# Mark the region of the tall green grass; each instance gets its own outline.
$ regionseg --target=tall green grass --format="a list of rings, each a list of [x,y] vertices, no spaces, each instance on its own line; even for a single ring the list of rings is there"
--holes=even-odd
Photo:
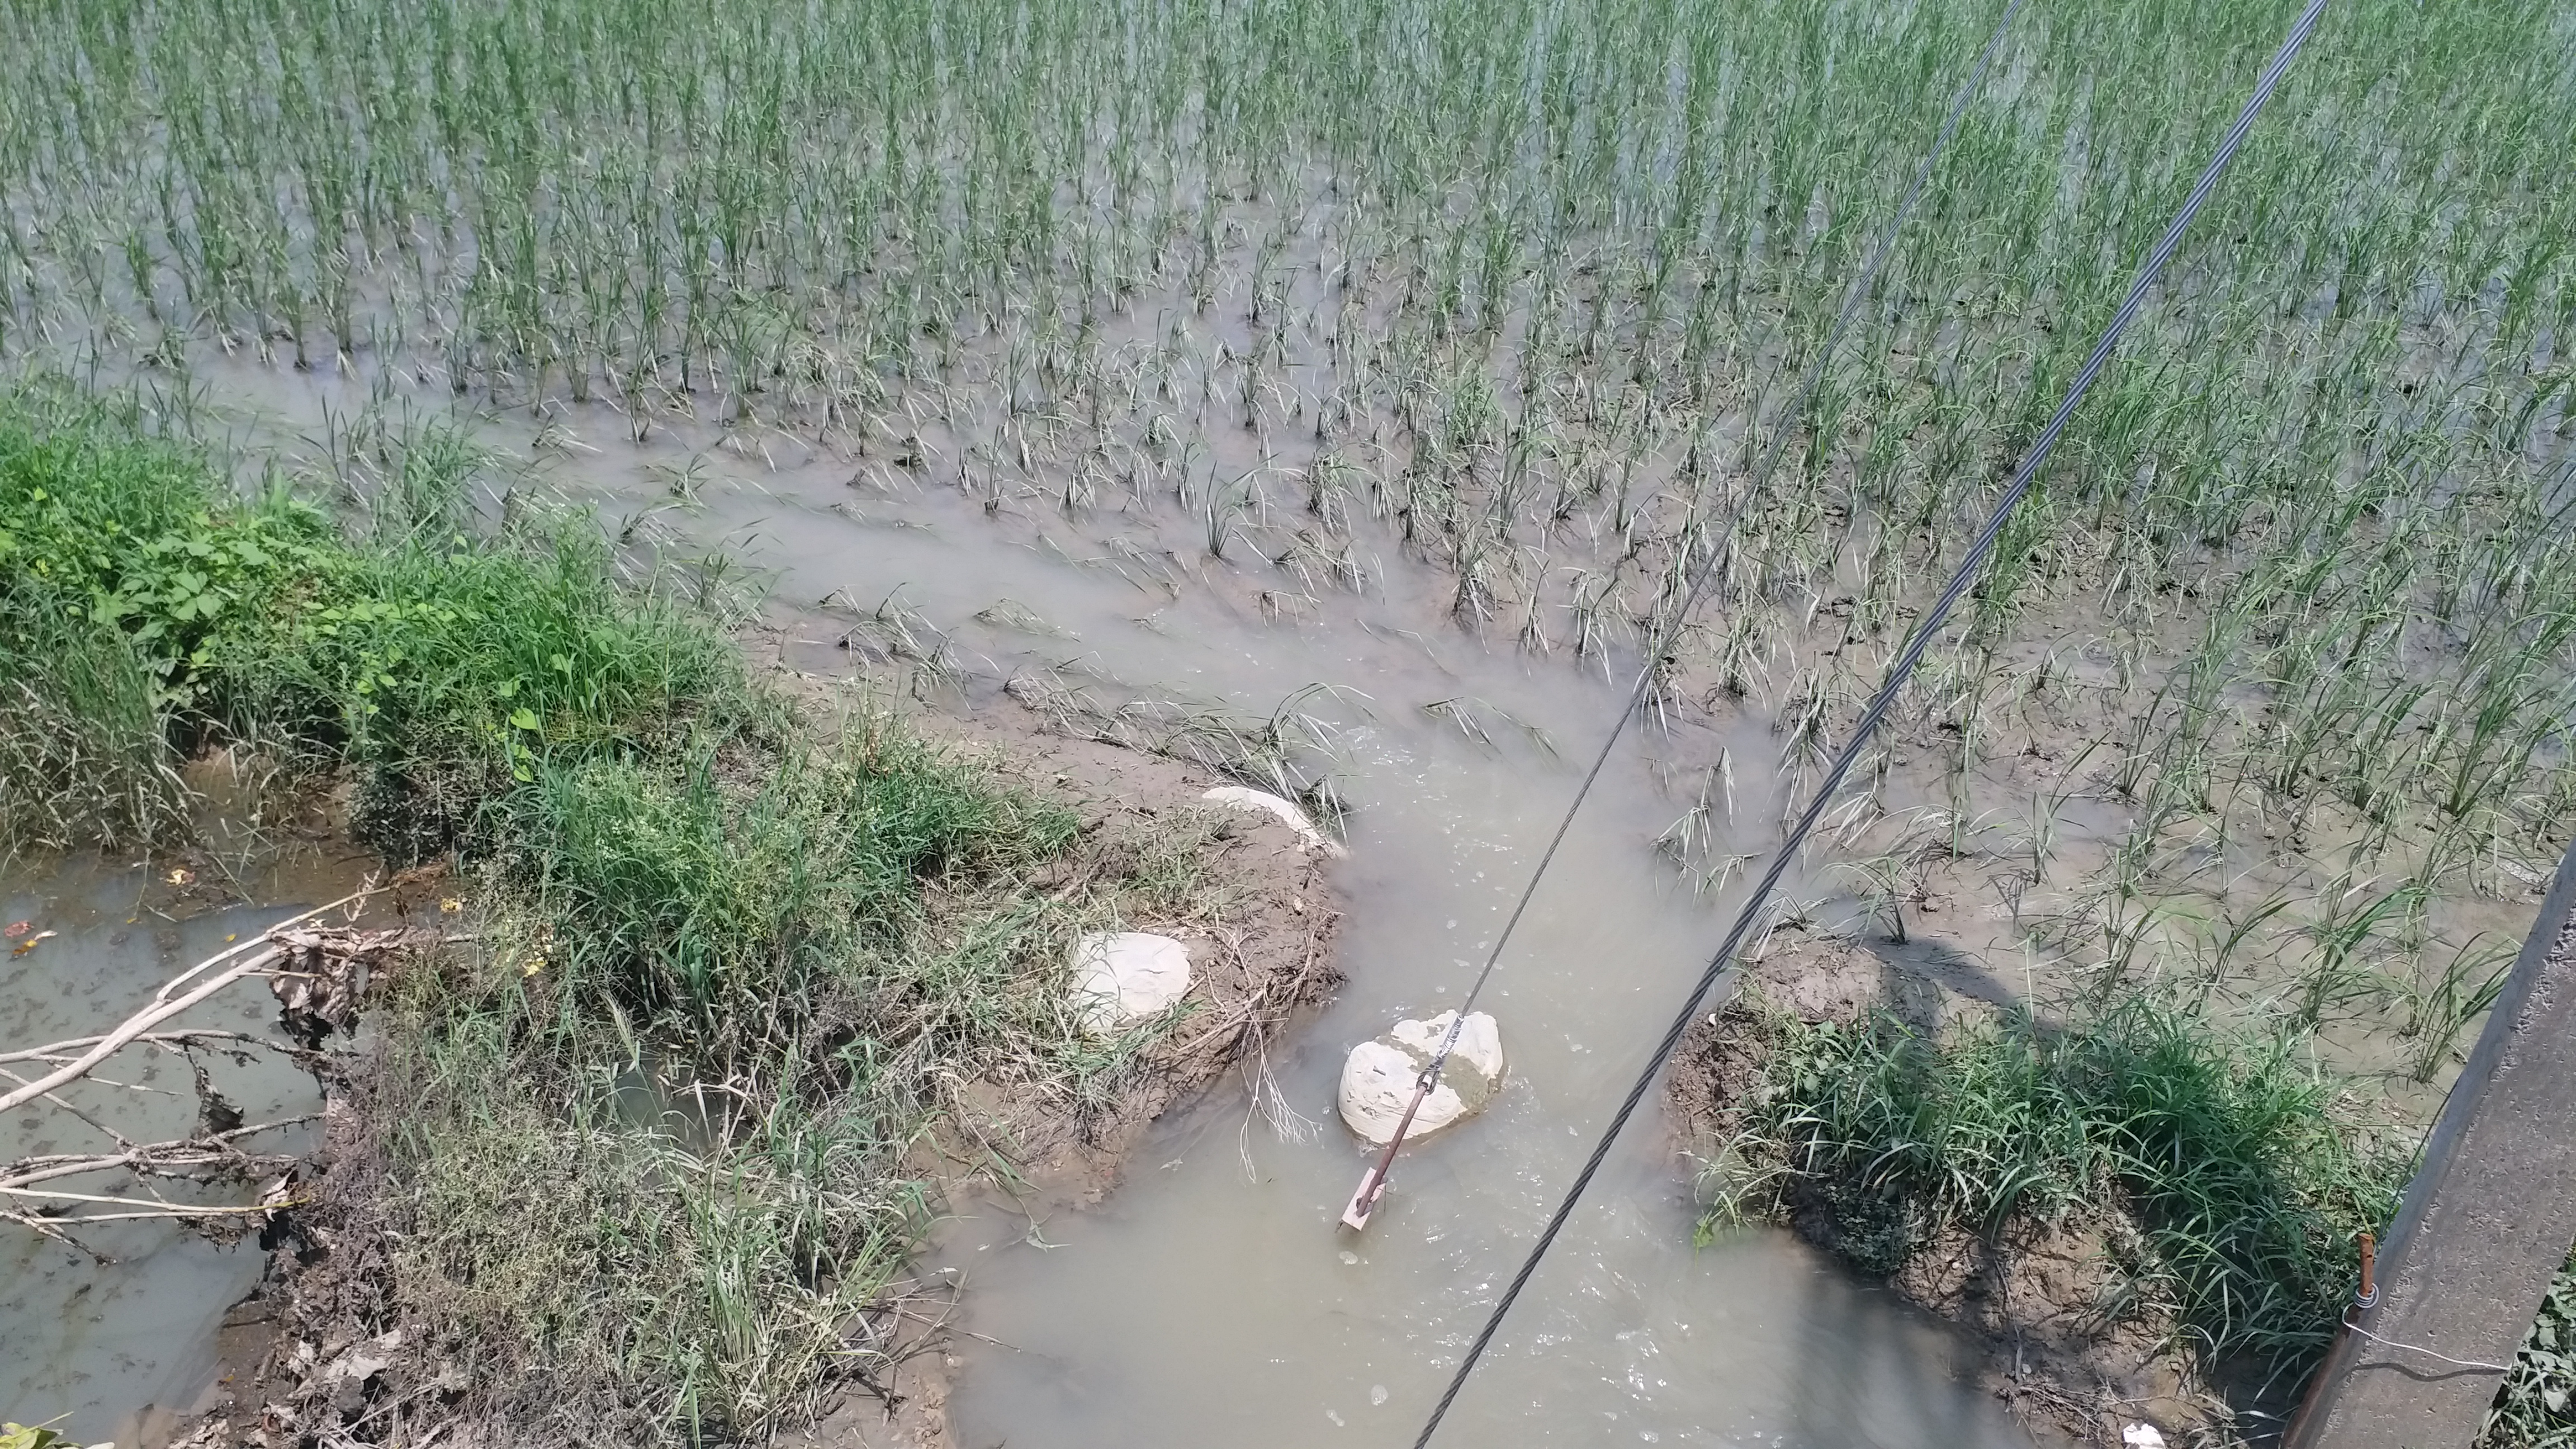
[[[1097,1105],[1156,1028],[1104,1043],[1085,1035],[1063,1004],[1062,964],[1073,931],[1210,909],[1194,875],[1205,834],[1158,826],[1159,841],[1083,835],[1073,814],[863,707],[834,714],[771,691],[703,615],[615,582],[595,525],[579,517],[470,532],[455,514],[462,479],[417,476],[354,529],[274,484],[245,495],[200,457],[93,403],[31,394],[0,405],[0,652],[13,669],[0,699],[7,814],[17,842],[171,838],[188,824],[175,763],[197,748],[251,742],[309,780],[355,779],[353,826],[399,863],[439,855],[456,863],[477,915],[471,948],[398,974],[379,1006],[372,1058],[348,1071],[366,1111],[312,1209],[341,1246],[313,1333],[401,1331],[424,1350],[393,1369],[406,1413],[366,1429],[370,1442],[440,1422],[591,1443],[698,1443],[757,1435],[888,1366],[882,1297],[928,1221],[916,1151],[980,1081],[1075,1114]]]
[[[2017,1010],[1927,1036],[1884,1014],[1847,1024],[1806,1022],[1758,1008],[1729,1019],[1759,1038],[1762,1082],[1742,1097],[1742,1135],[1729,1170],[1759,1169],[1720,1212],[1764,1212],[1798,1206],[1823,1213],[1841,1250],[1872,1272],[1892,1273],[1945,1228],[2001,1240],[2051,1227],[2102,1227],[2106,1215],[2134,1231],[2104,1235],[2116,1271],[2110,1299],[2080,1306],[2106,1323],[2134,1317],[2158,1324],[2212,1371],[2252,1361],[2269,1370],[2297,1369],[2325,1348],[2357,1280],[2356,1232],[2384,1227],[2407,1175],[2408,1160],[2338,1125],[2331,1107],[2337,1085],[2312,1066],[2293,1037],[2242,1038],[2148,996],[2132,996],[2059,1027]]]
[[[63,614],[36,614],[0,632],[0,814],[0,847],[57,849],[92,839],[115,845],[169,836],[186,820],[186,793],[167,748],[164,717],[156,707],[154,677],[130,640],[114,628]]]
[[[41,748],[69,752],[64,763],[11,775],[8,816],[46,822],[74,758],[102,781],[166,773],[171,753],[217,735],[468,797],[531,779],[538,758],[637,744],[679,716],[741,695],[740,671],[721,637],[665,600],[616,587],[597,530],[581,519],[532,524],[487,539],[441,516],[394,535],[353,541],[318,505],[273,484],[245,497],[187,448],[138,435],[132,422],[86,400],[25,390],[0,414],[0,647],[46,673],[18,690],[31,728],[47,708],[67,710],[75,722]],[[169,819],[167,808],[135,806],[93,815],[97,828],[132,831]],[[457,454],[445,466],[462,473],[473,459]]]
[[[1060,807],[981,784],[947,758],[884,721],[861,718],[829,745],[786,740],[770,745],[697,733],[649,759],[596,759],[542,768],[534,787],[513,796],[496,834],[508,842],[500,870],[563,936],[554,969],[608,984],[626,1009],[648,1016],[679,1008],[720,1024],[758,1023],[763,1033],[795,1032],[816,997],[854,989],[904,956],[924,880],[958,891],[1028,873],[1063,852],[1075,835],[1075,819]]]

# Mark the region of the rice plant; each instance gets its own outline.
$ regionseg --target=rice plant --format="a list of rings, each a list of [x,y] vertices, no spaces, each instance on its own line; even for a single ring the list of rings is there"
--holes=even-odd
[[[1533,669],[1651,670],[1658,750],[1702,724],[1776,729],[1780,758],[1745,788],[1788,811],[1965,543],[2278,30],[2268,7],[2203,0],[2072,0],[2013,32],[1812,400],[1791,395],[1992,17],[1983,6],[1852,7],[1829,0],[1370,0],[1171,7],[1119,0],[966,7],[693,0],[95,5],[39,0],[0,12],[18,83],[0,97],[0,366],[73,371],[176,435],[223,433],[209,377],[302,370],[349,402],[314,446],[412,556],[382,592],[426,588],[440,519],[474,494],[462,454],[388,452],[392,419],[456,404],[519,421],[548,456],[679,442],[659,479],[676,508],[799,447],[840,456],[860,489],[958,492],[1005,527],[1044,514],[1044,546],[1160,597],[1233,584],[1279,629],[1419,592],[1440,616],[1364,623],[1396,637],[1449,628],[1525,649]],[[2400,1032],[2433,1076],[2481,1005],[2480,981],[2424,966],[2467,950],[2454,907],[2527,898],[2576,815],[2575,197],[2559,180],[2576,101],[2563,6],[2354,0],[2335,7],[1892,720],[1865,789],[1837,807],[1838,851],[1883,862],[1910,809],[2023,820],[2006,914],[2061,984],[2190,971],[2213,1003]],[[96,770],[151,688],[193,687],[200,667],[71,641],[12,671],[104,732],[93,739],[11,708],[10,782],[82,780],[132,832],[171,808],[164,780]],[[313,656],[341,674],[277,684],[369,735],[644,703],[652,675],[552,646],[519,663],[539,703],[413,692],[367,626]],[[1080,731],[1155,745],[1294,793],[1327,780],[1329,719],[1014,680]],[[852,634],[946,698],[978,669],[942,627],[890,603]],[[1756,833],[1691,783],[1674,854],[1720,882]],[[1496,740],[1494,716],[1443,697],[1439,723]],[[2402,881],[2403,904],[2348,898],[2357,879]],[[1775,439],[1788,462],[1757,496],[1751,465]]]

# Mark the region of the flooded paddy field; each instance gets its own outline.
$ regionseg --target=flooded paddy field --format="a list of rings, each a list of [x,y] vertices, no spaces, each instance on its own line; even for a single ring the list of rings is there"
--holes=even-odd
[[[1112,743],[1300,800],[1342,838],[1338,994],[1139,1142],[1101,1202],[966,1193],[912,1270],[957,1292],[938,1388],[956,1444],[1401,1442],[1415,1423],[2027,442],[2285,15],[2107,0],[2020,19],[1840,347],[1818,367],[1832,318],[1995,17],[1963,8],[1375,3],[1351,9],[1050,4],[970,15],[668,5],[634,17],[579,0],[356,15],[303,1],[249,20],[194,2],[120,18],[22,11],[4,29],[61,103],[8,111],[6,357],[30,397],[103,399],[123,427],[209,451],[243,498],[302,497],[361,540],[504,545],[574,521],[628,586],[727,626],[755,669],[850,689],[917,726]],[[2409,1152],[2481,1020],[2576,811],[2576,480],[2569,448],[2570,205],[2543,152],[2573,124],[2566,18],[2536,4],[2457,13],[2363,0],[2336,9],[1998,550],[1763,917],[1750,957],[1775,1005],[1838,970],[1931,1034],[2028,1013],[2055,1032],[2145,1006],[2322,1084],[2306,1109],[2370,1159]],[[1462,1400],[1452,1432],[1535,1443],[2022,1444],[2035,1432],[1995,1396],[1996,1355],[1771,1224],[1718,1222],[1692,1144],[1639,1124]],[[1506,954],[1491,997],[1512,1069],[1491,1112],[1411,1151],[1364,1241],[1329,1227],[1364,1159],[1332,1112],[1344,1052],[1463,991],[1640,670],[1651,686]],[[84,1435],[181,1395],[234,1279],[207,1267],[114,1391],[69,1319],[9,1324]],[[709,1408],[696,1387],[634,1412],[665,1436],[858,1424],[847,1382],[820,1368]],[[2344,1272],[2367,1192],[2307,1222],[2297,1297]],[[492,799],[538,782],[523,743],[501,708]],[[83,972],[163,969],[81,935]],[[57,865],[31,853],[4,880],[34,902]],[[239,1269],[238,1250],[171,1243],[169,1261]],[[31,1242],[27,1282],[84,1282]]]

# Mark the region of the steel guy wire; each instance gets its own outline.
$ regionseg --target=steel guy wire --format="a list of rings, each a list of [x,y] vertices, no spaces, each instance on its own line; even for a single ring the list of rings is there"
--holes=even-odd
[[[1417,1082],[1431,1084],[1454,1049],[1465,1020],[1494,971],[1579,812],[1650,689],[1666,653],[1713,582],[1723,575],[1728,543],[1746,505],[1765,490],[1802,415],[1820,387],[1839,344],[1880,273],[1898,235],[1993,62],[2023,0],[2008,0],[1970,76],[1954,95],[1942,125],[1894,214],[1878,237],[1863,268],[1850,284],[1834,321],[1741,496],[1732,503],[1686,596],[1666,627],[1649,643],[1637,680],[1530,875],[1473,982],[1456,1009],[1448,1030]]]
[[[1475,1338],[1413,1445],[1425,1449],[1516,1300],[1536,1270],[1713,987],[1728,968],[1771,893],[1869,741],[1948,613],[1967,589],[2077,408],[2250,130],[2319,21],[2329,0],[2309,0],[2181,207],[2143,263],[2129,291],[1936,603],[1927,611],[1713,957]]]

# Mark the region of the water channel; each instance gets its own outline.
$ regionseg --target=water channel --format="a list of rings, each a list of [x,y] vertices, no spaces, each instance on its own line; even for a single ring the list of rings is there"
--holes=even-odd
[[[1381,539],[1371,588],[1284,613],[1262,596],[1282,584],[1251,534],[1232,560],[1210,560],[1188,521],[1145,506],[1070,516],[1040,500],[993,509],[940,485],[902,489],[780,436],[728,450],[711,430],[627,443],[613,414],[578,409],[556,423],[548,483],[679,556],[718,548],[758,572],[783,662],[820,673],[850,672],[849,617],[892,596],[943,631],[970,674],[986,682],[1042,673],[1117,698],[1178,698],[1262,717],[1308,685],[1329,684],[1335,779],[1350,807],[1340,996],[1270,1064],[1291,1103],[1320,1125],[1300,1140],[1253,1120],[1232,1080],[1161,1124],[1098,1209],[1031,1218],[994,1206],[949,1227],[936,1260],[967,1284],[954,1415],[964,1447],[1405,1444],[1739,902],[1687,891],[1649,844],[1681,808],[1659,783],[1655,758],[1678,750],[1767,761],[1779,748],[1756,721],[1728,740],[1649,740],[1613,761],[1515,939],[1485,1004],[1502,1022],[1510,1086],[1488,1114],[1409,1154],[1364,1240],[1332,1226],[1365,1160],[1332,1113],[1341,1056],[1399,1015],[1429,1015],[1462,991],[1617,703],[1600,661],[1522,654],[1449,625],[1444,582]],[[1694,1251],[1687,1173],[1649,1113],[1623,1141],[1451,1417],[1446,1442],[2002,1449],[2031,1442],[1997,1402],[1967,1381],[1970,1346],[1775,1232],[1749,1232]],[[82,1334],[65,1334],[59,1304],[12,1286],[0,1402],[14,1418],[78,1408],[84,1434],[107,1408],[168,1399],[186,1361],[175,1347],[129,1369],[106,1344],[129,1323],[212,1324],[232,1278],[174,1266],[168,1286],[190,1309],[118,1308]],[[323,380],[244,366],[216,386],[265,437],[308,440],[355,403]],[[1760,850],[1779,804],[1742,765],[1738,850]],[[525,458],[535,426],[521,414],[484,423],[487,441]],[[66,1269],[28,1267],[54,1250],[11,1239],[15,1283],[48,1285]],[[43,969],[101,970],[98,950],[49,942]],[[9,999],[44,1000],[70,978],[18,972]],[[1472,739],[1440,702],[1468,701],[1488,737]],[[228,1250],[173,1248],[175,1264]]]

